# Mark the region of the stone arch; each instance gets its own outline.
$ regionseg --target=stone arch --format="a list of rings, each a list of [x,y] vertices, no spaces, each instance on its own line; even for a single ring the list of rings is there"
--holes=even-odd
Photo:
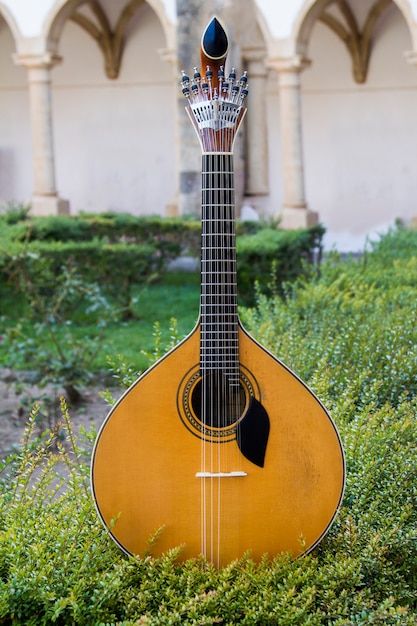
[[[126,211],[136,214],[156,213],[165,214],[175,192],[174,147],[175,87],[171,65],[166,62],[166,38],[160,19],[153,9],[151,3],[144,0],[69,0],[55,17],[49,35],[50,46],[54,38],[59,37],[59,47],[49,53],[62,55],[63,62],[54,67],[51,83],[56,153],[56,174],[60,189],[70,199],[73,212],[85,210],[96,212],[105,210]],[[107,37],[107,45],[112,41],[119,20],[123,36],[123,61],[118,74],[117,58],[111,58],[112,50],[108,50],[109,58],[105,57],[103,40]],[[155,171],[161,172],[167,185],[161,186]],[[133,11],[132,15],[122,12],[126,7]],[[124,32],[120,17],[127,22]],[[109,62],[104,73],[104,60]],[[71,167],[76,161],[78,168]]]
[[[32,185],[30,124],[26,72],[13,62],[22,37],[13,16],[0,1],[0,48],[1,52],[0,87],[1,96],[0,103],[0,203],[11,200],[26,202],[31,192]]]
[[[334,0],[305,0],[295,20],[291,41],[294,53],[306,56],[307,52],[308,43],[313,26],[316,20],[320,19],[327,7],[334,3]],[[398,8],[404,19],[409,29],[413,48],[412,52],[417,53],[417,25],[413,17],[409,4],[406,0],[375,0],[372,8],[368,16],[368,20],[369,32],[354,32],[357,25],[351,22],[351,32],[349,33],[350,39],[358,41],[360,37],[364,37],[366,46],[372,32],[372,26],[375,21],[390,4],[395,4]],[[342,10],[346,9],[347,20],[352,19],[347,14],[349,10],[349,0],[343,0],[340,4]],[[336,23],[331,24],[331,17],[326,23],[336,32],[338,28]],[[343,38],[344,34],[339,30],[339,36]],[[369,49],[362,52],[365,57]],[[358,82],[362,82],[361,78]]]
[[[329,233],[328,241],[343,246],[361,246],[361,237],[381,232],[398,217],[407,220],[411,218],[412,199],[415,192],[415,178],[416,168],[412,158],[417,127],[414,114],[417,95],[416,71],[406,63],[403,53],[413,47],[411,28],[397,2],[374,0],[364,3],[348,0],[357,22],[352,19],[353,28],[359,24],[358,40],[372,37],[372,63],[367,77],[365,58],[363,58],[363,76],[352,75],[342,36],[349,31],[335,33],[336,20],[347,25],[347,19],[341,8],[347,5],[346,0],[334,2],[317,0],[309,3],[298,32],[298,53],[305,58],[308,52],[313,62],[310,69],[302,74],[303,128],[306,186],[312,206],[317,207]],[[315,182],[324,171],[327,183],[320,188]]]
[[[117,57],[121,43],[120,38],[123,34],[123,29],[126,23],[137,9],[146,1],[153,10],[160,21],[164,33],[167,50],[174,50],[175,46],[175,30],[174,26],[167,17],[163,4],[160,0],[131,0],[126,3],[126,11],[122,13],[115,33],[110,33],[108,25],[99,14],[100,10],[100,3],[94,1],[91,3],[96,9],[98,15],[98,19],[103,29],[103,32],[94,31],[94,25],[89,24],[85,21],[79,24],[87,30],[95,37],[102,48],[105,56],[110,47],[106,45],[113,34],[115,41],[115,56]],[[89,4],[89,0],[56,0],[56,1],[44,24],[43,33],[46,41],[47,49],[51,52],[56,53],[58,48],[60,36],[65,23],[74,13],[77,9],[83,5]],[[115,71],[111,69],[112,63],[110,60],[110,72]],[[108,58],[106,58],[106,70],[108,65]],[[111,58],[111,53],[107,53]],[[119,32],[116,31],[119,26]]]
[[[8,8],[0,1],[0,15],[4,20],[11,32],[17,49],[18,43],[22,36],[16,22],[14,17]]]

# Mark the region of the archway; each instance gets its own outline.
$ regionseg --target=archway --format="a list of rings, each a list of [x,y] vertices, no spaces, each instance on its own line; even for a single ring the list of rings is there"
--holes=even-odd
[[[106,210],[127,211],[138,214],[164,213],[175,193],[174,117],[174,85],[172,69],[161,57],[160,50],[168,48],[164,28],[151,5],[160,3],[141,0],[102,0],[98,3],[87,0],[70,0],[65,3],[58,3],[59,9],[49,21],[48,45],[58,52],[64,61],[53,69],[53,103],[57,180],[60,191],[70,199],[72,210],[102,211]]]
[[[31,148],[30,137],[29,110],[26,73],[24,69],[16,65],[13,60],[20,34],[14,19],[4,6],[0,2],[0,138],[0,203],[10,201],[27,202],[31,194],[32,186]]]
[[[6,24],[12,34],[16,49],[19,39],[21,38],[21,34],[17,24],[14,17],[7,7],[0,1],[0,15]]]
[[[417,129],[414,113],[417,105],[417,72],[404,60],[404,53],[412,48],[413,44],[409,23],[397,3],[389,0],[340,0],[336,2],[320,1],[306,4],[307,10],[298,33],[298,50],[312,59],[311,68],[304,72],[302,78],[303,110],[303,129],[307,194],[310,202],[318,211],[330,234],[327,242],[348,248],[362,246],[366,234],[384,230],[397,218],[410,219],[415,211],[414,201],[417,191],[417,165],[414,157]]]
[[[350,27],[350,35],[354,41],[358,36],[357,26],[354,13],[351,10],[351,3],[347,0],[306,0],[298,14],[294,22],[292,37],[294,48],[297,53],[304,55],[306,52],[311,32],[315,23],[325,15],[329,18],[328,25],[331,27],[330,21],[332,17],[331,12],[325,11],[335,5],[339,6],[341,10],[345,15],[348,28]],[[368,10],[368,26],[371,30],[378,18],[390,4],[395,4],[401,13],[409,29],[413,51],[417,53],[417,24],[414,19],[409,4],[406,0],[374,0]],[[368,29],[365,24],[365,38],[368,38]],[[332,25],[337,28],[336,24]]]
[[[102,10],[102,5],[98,2],[91,2],[91,0],[56,0],[45,23],[44,30],[44,35],[48,43],[48,49],[54,51],[57,49],[62,31],[68,19],[76,14],[80,15],[79,9],[84,5],[91,4],[96,11],[98,16],[101,11],[101,17],[97,18],[104,28],[103,35],[105,40],[107,34],[105,31],[110,25],[109,23],[105,24],[107,17],[106,12]],[[175,30],[174,26],[167,17],[163,3],[159,0],[146,0],[147,4],[151,7],[155,14],[158,18],[163,30],[165,39],[165,45],[168,50],[173,50],[175,46]],[[121,9],[119,16],[120,20],[119,29],[123,34],[123,25],[127,23],[136,11],[145,0],[129,0]],[[117,38],[117,25],[116,25],[115,34]],[[115,2],[114,5],[119,4]]]

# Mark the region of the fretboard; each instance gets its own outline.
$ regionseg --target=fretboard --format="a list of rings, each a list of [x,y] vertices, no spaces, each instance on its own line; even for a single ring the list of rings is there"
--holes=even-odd
[[[233,158],[232,153],[213,153],[202,155],[202,230],[201,253],[201,369],[203,374],[214,371],[224,374],[230,385],[238,385],[239,377],[237,294],[235,223]]]

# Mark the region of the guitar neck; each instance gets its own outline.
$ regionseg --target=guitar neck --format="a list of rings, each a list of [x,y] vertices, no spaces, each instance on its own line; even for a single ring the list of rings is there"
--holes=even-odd
[[[237,292],[235,218],[233,157],[232,153],[205,153],[202,158],[202,232],[201,265],[201,366],[202,372],[213,371],[220,371],[227,376],[229,380],[239,376]]]

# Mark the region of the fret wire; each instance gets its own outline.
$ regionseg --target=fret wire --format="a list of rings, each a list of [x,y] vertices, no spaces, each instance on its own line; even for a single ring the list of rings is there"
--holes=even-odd
[[[230,336],[230,332],[236,333],[236,337],[238,335],[238,331],[233,329],[231,330],[225,330],[224,327],[228,325],[228,324],[233,326],[234,327],[235,327],[235,323],[230,322],[220,323],[215,322],[211,322],[206,324],[205,329],[206,327],[206,331],[205,333],[206,335],[210,334],[214,334],[218,335],[223,334]],[[214,328],[210,330],[207,326],[214,326]],[[217,326],[217,325],[222,327],[220,329],[215,327]]]
[[[201,273],[202,280],[201,293],[201,368],[207,370],[230,369],[233,375],[233,384],[237,386],[239,379],[238,369],[239,365],[236,268],[235,249],[234,191],[233,159],[231,154],[211,154],[203,156],[202,224]]]

